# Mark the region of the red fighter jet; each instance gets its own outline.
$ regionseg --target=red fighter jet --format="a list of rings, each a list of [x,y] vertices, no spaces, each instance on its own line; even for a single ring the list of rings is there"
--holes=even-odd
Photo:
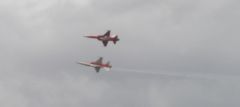
[[[110,62],[108,62],[105,64],[102,63],[103,58],[101,56],[97,61],[88,63],[84,62],[77,62],[77,64],[86,65],[84,66],[94,67],[97,73],[99,72],[101,68],[105,69],[107,71],[111,71],[109,70],[113,67],[110,65]]]
[[[86,36],[84,37],[100,40],[98,41],[102,41],[103,45],[106,47],[109,41],[112,41],[115,45],[117,42],[118,41],[119,41],[118,35],[111,35],[111,31],[109,29],[104,35],[100,35],[90,36]]]

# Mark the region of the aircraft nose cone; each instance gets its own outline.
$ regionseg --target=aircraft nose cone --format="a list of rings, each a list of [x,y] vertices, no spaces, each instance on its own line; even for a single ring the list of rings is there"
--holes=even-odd
[[[85,36],[83,37],[90,38],[97,38],[94,36]]]

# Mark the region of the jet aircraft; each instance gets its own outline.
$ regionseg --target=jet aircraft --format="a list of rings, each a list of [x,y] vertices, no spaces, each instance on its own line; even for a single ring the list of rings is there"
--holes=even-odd
[[[105,64],[104,65],[102,61],[103,59],[101,56],[97,61],[88,63],[84,62],[77,62],[77,64],[79,64],[91,67],[95,68],[96,72],[98,73],[102,67],[104,69],[107,71],[111,71],[109,70],[113,67],[110,65],[110,62],[108,62]]]
[[[111,31],[109,30],[103,35],[98,35],[90,36],[86,36],[84,37],[100,40],[98,41],[102,41],[103,45],[106,47],[109,41],[112,41],[115,45],[117,42],[118,41],[119,41],[118,35],[111,35]]]

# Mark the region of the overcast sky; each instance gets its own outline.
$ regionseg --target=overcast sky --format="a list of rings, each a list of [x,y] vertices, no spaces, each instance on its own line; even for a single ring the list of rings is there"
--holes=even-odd
[[[239,0],[124,0],[15,0],[0,0],[0,95],[0,106],[3,107],[115,107],[227,107],[239,107],[240,91],[240,53],[239,44],[240,13]],[[111,72],[105,72],[95,73],[94,69],[75,64],[76,61],[90,61],[95,60],[99,57],[104,57],[104,61],[111,61],[113,68]],[[103,34],[108,30],[112,30],[112,34],[118,34],[120,39],[116,46],[111,43],[105,49],[99,41],[83,38],[83,36],[95,34]]]

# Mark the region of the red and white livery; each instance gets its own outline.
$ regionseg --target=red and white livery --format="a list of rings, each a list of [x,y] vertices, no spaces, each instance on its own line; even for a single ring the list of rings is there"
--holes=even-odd
[[[84,36],[88,38],[96,39],[102,42],[105,47],[106,47],[109,41],[112,41],[115,45],[117,42],[118,41],[119,41],[118,35],[111,35],[111,31],[109,29],[104,35],[100,35],[90,36]]]
[[[107,71],[111,71],[109,70],[113,67],[110,65],[110,62],[108,62],[105,64],[104,65],[102,61],[103,59],[101,56],[97,61],[88,63],[84,62],[77,62],[77,64],[79,64],[91,67],[95,68],[96,72],[98,73],[102,67],[104,69]]]

